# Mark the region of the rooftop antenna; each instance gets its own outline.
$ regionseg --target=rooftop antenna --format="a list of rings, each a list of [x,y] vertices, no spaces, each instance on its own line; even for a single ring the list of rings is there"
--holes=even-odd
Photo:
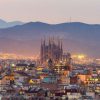
[[[70,15],[70,24],[72,21],[72,19]]]

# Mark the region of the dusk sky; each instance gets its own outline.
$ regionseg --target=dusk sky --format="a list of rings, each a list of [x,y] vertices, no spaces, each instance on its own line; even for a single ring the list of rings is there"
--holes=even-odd
[[[5,20],[7,21],[11,21],[18,20],[26,22],[31,21],[41,21],[43,22],[54,23],[69,22],[71,16],[71,21],[73,22],[77,21],[79,22],[92,23],[96,23],[100,24],[100,0],[0,0],[0,18]]]

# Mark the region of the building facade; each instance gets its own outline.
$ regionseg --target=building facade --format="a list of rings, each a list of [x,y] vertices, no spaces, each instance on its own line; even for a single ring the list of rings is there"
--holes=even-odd
[[[62,44],[62,42],[58,39],[56,42],[53,38],[49,38],[48,42],[45,40],[41,41],[41,59],[40,57],[41,61],[41,64],[49,62],[55,64],[53,63],[57,63],[61,60],[62,60],[63,51]]]

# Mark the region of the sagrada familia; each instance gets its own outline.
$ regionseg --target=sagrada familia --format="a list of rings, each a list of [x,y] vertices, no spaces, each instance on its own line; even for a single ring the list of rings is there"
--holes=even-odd
[[[41,41],[41,48],[40,53],[41,57],[40,55],[41,59],[40,57],[41,61],[42,64],[48,62],[48,61],[52,61],[54,63],[58,63],[62,58],[63,52],[62,43],[63,42],[59,39],[58,38],[56,42],[54,38],[50,38],[46,41],[45,39]]]

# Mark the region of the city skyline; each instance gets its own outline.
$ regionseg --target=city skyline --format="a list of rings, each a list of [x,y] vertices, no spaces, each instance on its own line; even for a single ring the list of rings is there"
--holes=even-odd
[[[99,20],[100,14],[97,12],[99,12],[100,6],[100,1],[98,0],[62,0],[64,1],[60,0],[0,0],[0,11],[1,15],[0,18],[8,21],[12,21],[17,20],[25,22],[33,21],[40,21],[50,23],[60,23],[72,21],[73,22],[80,22],[96,24],[100,24],[100,18]]]
[[[0,0],[0,100],[100,100],[100,13],[98,13],[100,9],[100,0]]]

